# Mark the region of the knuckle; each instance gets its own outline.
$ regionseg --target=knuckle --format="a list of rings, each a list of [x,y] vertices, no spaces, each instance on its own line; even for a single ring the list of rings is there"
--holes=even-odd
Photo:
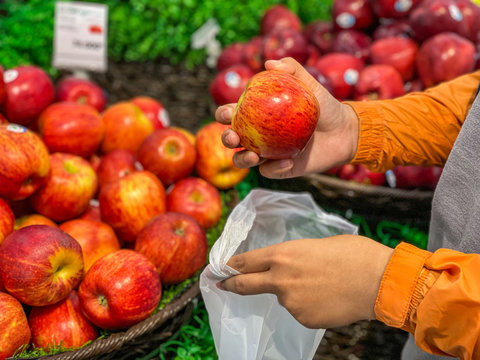
[[[246,283],[242,277],[238,276],[233,276],[235,277],[231,278],[232,291],[240,295],[247,295],[248,293],[248,288]]]

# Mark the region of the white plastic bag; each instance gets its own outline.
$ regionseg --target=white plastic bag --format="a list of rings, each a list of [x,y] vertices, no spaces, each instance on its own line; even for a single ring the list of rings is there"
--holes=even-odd
[[[324,334],[324,330],[309,329],[300,324],[286,309],[279,304],[275,295],[269,294],[242,296],[216,288],[216,282],[239,273],[225,264],[231,256],[255,249],[289,240],[307,238],[319,238],[342,234],[355,234],[359,231],[356,226],[336,215],[327,213],[317,206],[309,193],[293,193],[254,189],[246,198],[235,207],[227,220],[223,233],[211,249],[208,265],[200,276],[200,288],[209,316],[210,325],[214,339],[216,350],[220,360],[258,360],[262,359],[277,360],[295,360],[312,359]]]

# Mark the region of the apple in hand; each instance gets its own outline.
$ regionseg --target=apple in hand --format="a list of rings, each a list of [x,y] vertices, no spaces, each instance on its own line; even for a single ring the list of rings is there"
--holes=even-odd
[[[137,171],[136,165],[136,159],[134,153],[130,151],[122,149],[116,149],[103,156],[100,161],[97,171],[99,186],[100,189],[105,185],[111,182],[121,178],[133,172]]]
[[[12,296],[6,293],[0,292],[0,359],[2,360],[10,357],[18,350],[29,344],[31,336],[31,332],[28,323],[27,318],[21,303]]]
[[[153,98],[146,96],[138,96],[131,99],[132,103],[139,107],[144,114],[152,123],[154,129],[159,129],[168,128],[170,125],[170,120],[168,112],[165,108],[162,103]]]
[[[83,275],[83,266],[82,249],[76,240],[58,228],[45,225],[32,225],[15,231],[9,235],[0,246],[0,275],[7,291],[24,304],[34,306],[43,306],[53,304],[67,297],[71,290],[77,286]]]
[[[234,65],[241,64],[246,65],[245,56],[245,50],[246,44],[239,42],[235,42],[222,49],[222,51],[217,61],[217,71],[219,72],[228,68]]]
[[[212,122],[202,127],[197,133],[196,140],[197,157],[196,166],[196,173],[202,178],[210,183],[214,186],[220,189],[229,189],[239,183],[248,175],[249,169],[242,169],[235,166],[232,158],[236,150],[227,148],[223,145],[221,138],[222,134],[229,126],[221,124],[217,122]]]
[[[215,226],[218,222],[221,216],[222,206],[220,195],[218,189],[203,179],[196,177],[189,177],[176,182],[173,187],[167,195],[167,211],[172,212],[176,212],[186,214],[196,219],[201,226],[206,229]]]
[[[220,105],[237,102],[249,80],[255,73],[248,67],[242,64],[237,64],[218,73],[214,78],[210,84],[209,89],[211,95],[217,105]]]
[[[364,166],[360,164],[356,165],[350,164],[342,165],[338,173],[338,177],[342,179],[356,182],[362,184],[381,186],[385,184],[386,180],[385,173],[371,171]]]
[[[475,47],[472,42],[454,33],[445,32],[434,36],[425,41],[420,47],[416,63],[418,75],[425,87],[430,87],[444,81],[450,80],[474,70],[475,66]]]
[[[90,341],[95,340],[98,336],[97,331],[91,323],[87,320],[82,311],[77,292],[73,290],[68,297],[61,301],[51,305],[39,307],[32,307],[28,317],[28,322],[31,332],[31,341],[34,346],[48,351],[60,345],[64,348],[74,349],[80,347]]]
[[[84,105],[73,102],[61,102],[50,105],[43,111],[38,120],[38,124],[39,132],[51,153],[56,152],[61,152],[68,153],[88,158],[96,152],[102,142],[104,133],[104,125],[101,117],[97,110],[88,105]]]
[[[291,57],[298,61],[299,63],[304,64],[308,57],[308,45],[303,35],[298,31],[288,28],[280,28],[272,31],[266,35],[264,35],[263,46],[263,56],[264,60],[278,60],[287,57]]]
[[[57,224],[47,217],[40,214],[30,214],[28,215],[24,215],[15,219],[14,229],[17,230],[28,226],[35,225],[46,225],[54,227],[57,227]]]
[[[265,35],[276,29],[282,29],[286,28],[295,30],[296,31],[301,31],[302,24],[298,16],[285,6],[283,5],[274,5],[266,10],[262,17],[260,26],[262,35]]]
[[[164,186],[170,185],[190,175],[195,168],[196,156],[196,150],[194,145],[180,132],[174,129],[162,129],[156,131],[147,137],[140,146],[137,152],[137,157],[144,169],[149,171],[156,175],[161,181]]]
[[[232,120],[232,128],[240,138],[240,142],[245,148],[254,152],[267,159],[282,159],[294,157],[304,148],[314,132],[320,112],[318,101],[312,91],[302,82],[295,77],[287,73],[279,71],[264,71],[253,76],[237,104]]]
[[[7,202],[0,198],[0,245],[9,233],[10,234],[14,230],[15,218],[14,214]]]
[[[336,30],[348,29],[365,30],[371,28],[375,22],[375,16],[374,16],[370,1],[366,0],[337,0],[333,2],[332,15],[332,20]]]
[[[105,133],[101,148],[102,152],[106,154],[111,151],[117,149],[124,149],[132,152],[136,152],[142,141],[150,134],[154,131],[154,127],[151,121],[147,118],[139,107],[131,102],[122,101],[115,104],[109,107],[103,112],[102,116],[105,126]]]
[[[63,153],[55,153],[50,155],[51,172],[46,182],[31,198],[34,209],[39,213],[47,217],[56,221],[64,221],[78,216],[85,212],[88,206],[89,202],[95,195],[97,188],[97,177],[93,169],[87,160],[75,155]]]
[[[69,76],[60,80],[56,85],[55,102],[73,102],[84,105],[89,105],[96,109],[98,112],[102,112],[105,108],[107,103],[107,99],[105,91],[97,84],[91,80]]]
[[[7,118],[10,122],[22,125],[28,125],[39,116],[44,109],[54,101],[54,86],[48,74],[40,68],[35,66],[19,66],[5,71],[3,76],[5,84],[6,96],[3,106],[4,112]]]
[[[48,149],[40,137],[35,133],[22,126],[15,124],[5,124],[0,126],[0,196],[9,199],[19,200],[27,198],[37,190],[45,180],[50,170],[50,163]]]
[[[388,65],[368,65],[360,73],[358,81],[354,89],[354,100],[358,101],[396,98],[405,94],[404,82],[403,82],[402,78],[396,69]]]
[[[128,242],[134,242],[137,235],[151,218],[166,211],[166,197],[164,188],[161,182],[155,175],[148,171],[138,171],[108,184],[101,188],[98,199],[100,204],[100,211],[102,220],[112,226],[120,240]]]
[[[135,243],[135,250],[144,255],[154,264],[161,280],[162,284],[177,284],[187,279],[204,266],[206,262],[208,246],[204,229],[198,223],[194,218],[184,214],[171,212],[167,212],[159,215],[152,219],[139,234]]]
[[[120,249],[120,245],[114,231],[108,224],[97,221],[82,219],[74,219],[63,223],[58,227],[73,237],[80,245],[82,249],[84,265],[85,274],[93,264],[102,256]]]
[[[81,283],[78,292],[82,309],[87,318],[94,324],[102,329],[113,330],[127,328],[147,318],[156,309],[161,297],[161,282],[154,265],[143,255],[135,251],[127,249],[122,249],[106,255],[98,260],[90,269]]]

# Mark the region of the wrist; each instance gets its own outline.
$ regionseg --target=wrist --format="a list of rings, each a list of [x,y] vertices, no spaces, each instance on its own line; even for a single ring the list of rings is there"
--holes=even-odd
[[[345,163],[349,163],[354,159],[357,152],[358,143],[359,127],[359,120],[357,115],[353,108],[349,105],[341,102],[343,117],[343,122],[345,125],[345,131],[347,135],[347,143],[349,144],[346,156]]]

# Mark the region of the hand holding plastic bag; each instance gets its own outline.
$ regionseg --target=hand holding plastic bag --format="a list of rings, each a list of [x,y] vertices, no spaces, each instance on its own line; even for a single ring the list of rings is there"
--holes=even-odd
[[[281,359],[312,359],[324,333],[323,329],[317,330],[307,329],[296,320],[279,304],[275,295],[269,294],[242,296],[216,288],[216,282],[239,273],[225,265],[231,256],[255,249],[289,240],[307,238],[319,238],[342,234],[356,234],[358,230],[356,226],[336,215],[326,213],[316,205],[310,194],[304,193],[289,193],[255,189],[240,203],[235,207],[227,221],[223,233],[214,245],[210,253],[210,263],[200,276],[200,288],[209,314],[210,324],[220,360]]]

